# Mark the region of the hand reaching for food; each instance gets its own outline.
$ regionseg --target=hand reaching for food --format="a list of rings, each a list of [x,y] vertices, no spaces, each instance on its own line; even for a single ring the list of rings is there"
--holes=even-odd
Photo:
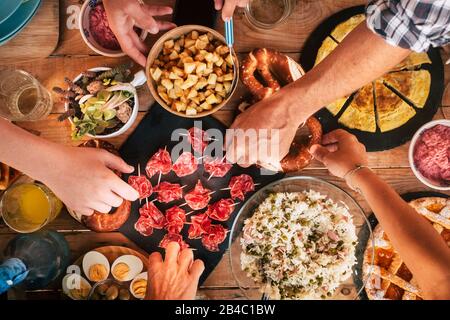
[[[225,21],[231,19],[236,8],[237,7],[245,7],[249,2],[249,0],[214,0],[216,10],[222,10],[222,19]]]
[[[134,27],[136,27],[154,34],[164,30],[168,30],[175,27],[175,24],[165,21],[156,20],[155,17],[172,14],[172,7],[164,6],[149,5],[136,0],[123,1],[121,0],[105,0],[103,1],[108,20],[109,26],[116,36],[123,51],[139,64],[145,66],[147,57],[143,54],[149,50],[146,46],[140,39]]]
[[[310,149],[311,154],[318,160],[324,164],[332,174],[338,177],[343,178],[352,170],[360,166],[367,166],[368,162],[365,146],[359,142],[355,136],[342,129],[338,129],[323,136],[322,141],[322,145],[313,145]]]
[[[117,176],[113,171],[114,170],[124,173],[129,173],[133,172],[134,168],[125,163],[122,159],[106,151],[92,148],[83,148],[61,147],[57,156],[54,155],[54,159],[57,159],[53,165],[52,173],[47,173],[44,183],[70,208],[79,214],[86,215],[90,215],[95,211],[103,213],[108,213],[114,207],[118,207],[122,204],[123,199],[134,201],[139,197],[138,192]]]
[[[147,299],[152,300],[191,300],[195,298],[199,279],[204,270],[204,263],[200,260],[194,260],[192,249],[184,249],[180,251],[179,243],[171,242],[167,245],[164,261],[161,255],[157,252],[152,253],[149,258],[148,280]]]

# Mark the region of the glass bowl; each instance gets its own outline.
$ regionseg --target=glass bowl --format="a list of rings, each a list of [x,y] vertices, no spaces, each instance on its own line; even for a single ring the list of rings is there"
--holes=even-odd
[[[338,287],[333,296],[326,298],[333,300],[349,300],[358,299],[359,295],[364,288],[365,283],[362,277],[361,268],[367,241],[374,241],[370,224],[361,208],[349,194],[340,188],[328,182],[318,178],[305,176],[297,176],[282,179],[272,183],[263,188],[253,195],[244,205],[239,212],[232,227],[231,236],[229,240],[229,255],[232,273],[239,287],[245,296],[251,300],[266,298],[259,286],[241,270],[241,261],[240,257],[242,250],[240,243],[241,236],[245,220],[251,217],[258,206],[263,201],[272,193],[281,192],[300,192],[306,190],[313,190],[327,196],[336,203],[345,205],[352,216],[358,239],[358,243],[355,254],[358,262],[353,266],[352,276]],[[373,253],[369,256],[373,257]]]

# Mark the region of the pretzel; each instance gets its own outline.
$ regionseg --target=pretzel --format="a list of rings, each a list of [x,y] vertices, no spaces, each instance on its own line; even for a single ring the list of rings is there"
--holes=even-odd
[[[254,98],[253,102],[257,102],[269,97],[286,85],[300,78],[304,73],[300,65],[287,56],[279,52],[269,49],[264,48],[262,49],[256,49],[252,52],[243,60],[240,71],[242,81]],[[305,123],[311,134],[311,136],[308,142],[300,141],[293,141],[288,154],[281,162],[282,172],[293,172],[298,171],[308,166],[312,159],[309,149],[312,145],[320,143],[322,138],[322,127],[319,121],[314,117],[310,117]]]
[[[111,213],[107,214],[95,211],[91,216],[82,216],[82,222],[90,229],[97,232],[109,232],[114,231],[121,227],[128,219],[130,215],[131,209],[131,202],[124,199],[121,205]],[[80,147],[97,148],[104,149],[113,154],[118,155],[117,151],[113,145],[107,142],[98,140],[89,140],[80,145]],[[119,176],[121,176],[120,172],[114,172]]]

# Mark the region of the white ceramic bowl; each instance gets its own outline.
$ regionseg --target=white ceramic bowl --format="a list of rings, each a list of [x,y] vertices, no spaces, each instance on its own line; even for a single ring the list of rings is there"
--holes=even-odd
[[[427,123],[420,128],[415,134],[412,139],[409,147],[409,151],[408,155],[410,166],[412,170],[415,175],[421,182],[429,187],[437,190],[446,191],[450,191],[450,186],[445,187],[445,186],[436,185],[434,182],[423,176],[420,172],[416,167],[414,161],[414,150],[418,139],[424,131],[433,127],[440,124],[450,127],[450,120],[442,119],[440,120],[435,120]]]
[[[132,126],[136,119],[138,114],[139,106],[139,102],[138,97],[139,96],[135,95],[134,100],[134,104],[130,118],[126,124],[118,130],[112,133],[105,135],[94,135],[88,134],[86,135],[87,137],[103,139],[111,138],[119,136],[125,132]],[[92,68],[87,71],[90,71],[97,72],[111,70],[111,68],[107,67],[95,67],[97,68]],[[79,80],[82,76],[82,74],[80,74],[72,80],[75,82]],[[65,111],[68,111],[69,105],[68,103],[65,103]],[[71,117],[68,118],[71,123],[73,126],[73,122]]]

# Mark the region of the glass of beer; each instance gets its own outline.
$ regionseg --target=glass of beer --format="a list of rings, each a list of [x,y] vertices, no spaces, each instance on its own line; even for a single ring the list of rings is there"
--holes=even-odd
[[[50,113],[53,106],[53,102],[51,94],[46,88],[42,86],[38,80],[28,73],[22,70],[0,69],[0,116],[13,121],[35,121],[45,119]]]
[[[5,192],[0,203],[0,209],[5,223],[12,229],[17,232],[24,233],[28,233],[36,231],[40,229],[55,219],[62,209],[63,205],[61,201],[54,195],[52,191],[45,186],[39,183],[23,183],[14,185]]]

